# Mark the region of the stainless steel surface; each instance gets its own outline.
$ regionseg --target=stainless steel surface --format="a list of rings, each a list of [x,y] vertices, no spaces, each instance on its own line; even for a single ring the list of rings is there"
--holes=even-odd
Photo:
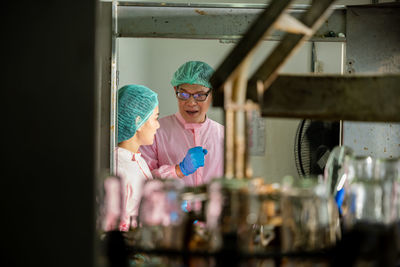
[[[265,1],[266,3],[245,3],[245,1],[242,3],[233,3],[235,2],[227,3],[221,2],[217,3],[212,1],[205,3],[183,3],[175,2],[177,3],[162,1],[149,1],[145,2],[137,1],[118,1],[119,6],[134,6],[157,7],[198,7],[221,8],[252,8],[265,9],[269,5],[271,1]],[[290,7],[290,11],[295,12],[303,12],[308,9],[312,5],[308,4],[292,4]],[[342,10],[346,8],[346,6],[342,4],[340,5],[338,4],[331,7],[335,10]]]
[[[273,117],[310,118],[326,120],[380,121],[382,122],[387,121],[400,122],[400,89],[398,86],[400,82],[400,75],[386,75],[294,75],[280,75],[264,95],[262,107],[262,115]],[[393,133],[397,128],[393,128]],[[371,140],[372,144],[376,141]]]
[[[118,37],[152,37],[175,38],[202,39],[237,39],[241,38],[248,28],[267,5],[225,4],[175,4],[153,3],[120,3],[118,9]],[[327,32],[332,31],[336,33],[345,33],[345,9],[341,6],[336,6],[332,15],[313,36],[320,41],[342,41],[346,38],[325,38],[324,36]],[[309,5],[294,5],[287,11],[293,16],[299,18],[309,7]],[[276,31],[265,39],[279,40],[284,33],[280,31]]]
[[[388,7],[349,7],[347,14],[347,73],[358,73],[373,72],[386,73],[395,73],[400,74],[400,26],[400,8]],[[352,148],[357,154],[374,156],[379,157],[395,157],[400,156],[400,123],[358,123],[345,121],[343,127],[343,144]],[[381,105],[383,109],[387,107],[389,103],[384,102],[376,103],[376,106]],[[400,92],[392,97],[399,98]],[[382,90],[386,88],[378,87],[377,90]],[[365,95],[366,99],[371,96]],[[397,107],[397,113],[400,111]]]
[[[372,72],[385,73],[400,73],[400,26],[400,8],[388,7],[348,7],[347,18],[347,64],[348,68],[352,68],[356,73]]]
[[[248,144],[249,150],[249,154],[252,156],[263,156],[265,155],[266,145],[266,124],[265,120],[261,116],[259,111],[254,110],[253,112],[249,111],[248,118],[247,122],[248,122],[250,129],[251,127],[250,134]]]
[[[400,156],[400,127],[399,123],[376,123],[354,122],[345,121],[343,130],[344,134],[344,145],[349,146],[359,154],[361,155],[377,157],[392,158]]]

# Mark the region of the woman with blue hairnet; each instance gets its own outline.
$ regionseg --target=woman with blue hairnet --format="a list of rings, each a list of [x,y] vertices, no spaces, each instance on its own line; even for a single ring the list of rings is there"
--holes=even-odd
[[[209,80],[214,71],[208,64],[200,61],[190,61],[183,64],[174,74],[171,83],[174,89],[178,104],[178,112],[174,114],[160,119],[160,128],[156,135],[154,144],[150,146],[144,146],[140,149],[154,176],[164,178],[182,178],[186,186],[196,186],[208,183],[213,178],[223,176],[223,167],[224,127],[220,124],[208,118],[206,114],[211,103],[212,97],[212,89]]]
[[[123,185],[123,206],[121,219],[119,227],[121,231],[127,231],[131,227],[135,227],[141,196],[142,187],[145,180],[153,178],[148,166],[142,157],[139,151],[140,146],[153,144],[155,134],[160,125],[158,121],[159,110],[157,94],[145,86],[137,85],[128,85],[118,89],[118,146],[116,150],[116,175],[120,177]]]

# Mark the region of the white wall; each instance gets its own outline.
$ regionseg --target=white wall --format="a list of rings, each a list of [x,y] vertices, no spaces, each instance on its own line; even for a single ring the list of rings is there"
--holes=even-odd
[[[204,61],[216,68],[235,44],[221,43],[217,40],[197,40],[138,38],[121,38],[118,42],[119,87],[128,84],[144,84],[159,94],[161,117],[177,112],[177,104],[173,89],[169,82],[175,70],[187,60],[199,60]],[[299,119],[286,119],[266,118],[266,151],[265,156],[252,156],[251,160],[255,176],[261,176],[266,178],[268,182],[278,181],[285,175],[297,176],[297,172],[294,159],[294,139]],[[321,63],[322,71],[326,73],[341,73],[343,47],[343,43],[332,43],[322,42],[316,44],[317,58]],[[282,73],[305,73],[310,72],[311,58],[311,43],[307,43],[283,66]],[[273,41],[266,41],[261,44],[254,57],[250,72],[254,71],[261,62],[277,43]],[[218,108],[210,108],[207,116],[221,123],[223,122],[223,111]]]

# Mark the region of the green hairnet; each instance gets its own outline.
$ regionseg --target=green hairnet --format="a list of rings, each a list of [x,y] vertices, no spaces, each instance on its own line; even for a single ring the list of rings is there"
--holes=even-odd
[[[129,139],[134,136],[136,132],[148,119],[151,115],[158,104],[157,94],[148,88],[144,86],[140,85],[126,85],[118,90],[118,143]]]
[[[203,62],[199,61],[189,61],[180,66],[179,68],[174,74],[171,83],[174,87],[185,83],[192,84],[198,84],[208,88],[212,88],[209,80],[214,72],[213,68],[207,64]]]

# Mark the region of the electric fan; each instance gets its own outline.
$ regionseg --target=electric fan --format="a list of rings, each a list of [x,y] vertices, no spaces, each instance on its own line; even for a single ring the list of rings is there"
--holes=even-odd
[[[321,121],[317,120],[303,119],[299,124],[296,132],[294,150],[296,167],[300,177],[306,177],[306,176],[323,174],[324,169],[331,150],[336,146],[339,145],[340,133],[340,125],[339,121]]]

